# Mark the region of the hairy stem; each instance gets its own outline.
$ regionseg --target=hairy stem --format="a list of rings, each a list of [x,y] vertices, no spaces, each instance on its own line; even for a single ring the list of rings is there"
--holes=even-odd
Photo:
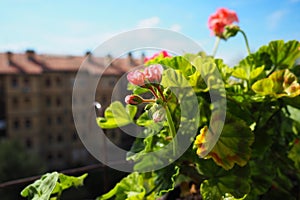
[[[216,38],[213,50],[212,56],[215,56],[218,48],[219,47],[220,39],[221,41],[220,37],[216,37]]]
[[[167,121],[169,126],[169,127],[172,139],[173,139],[173,153],[174,157],[176,153],[176,149],[177,141],[175,137],[176,136],[176,132],[175,128],[171,114],[171,113],[167,105],[165,106],[166,112]]]
[[[247,37],[244,31],[240,29],[239,30],[242,34],[244,38],[245,41],[248,54],[250,55],[251,53],[248,41]]]

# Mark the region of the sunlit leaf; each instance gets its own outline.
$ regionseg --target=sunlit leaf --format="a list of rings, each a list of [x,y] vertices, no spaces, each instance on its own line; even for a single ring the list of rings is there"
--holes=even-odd
[[[102,128],[107,129],[116,128],[118,127],[127,125],[133,122],[133,118],[135,115],[137,111],[137,106],[128,105],[127,104],[125,108],[122,103],[118,101],[115,101],[105,110],[104,117],[98,117],[97,120],[98,125]]]
[[[51,194],[55,187],[59,177],[59,173],[55,172],[51,173],[48,173],[44,175],[38,180],[37,180],[33,183],[29,185],[21,191],[21,194],[22,196],[32,200],[49,200]]]
[[[63,191],[71,187],[78,187],[83,185],[83,181],[87,176],[87,174],[78,177],[70,176],[55,172],[51,172],[53,173],[48,173],[44,175],[33,183],[29,185],[20,192],[22,196],[32,200],[49,200],[51,195],[56,195],[60,196]]]
[[[97,200],[104,200],[109,199],[115,196],[114,200],[137,200],[144,199],[146,192],[146,191],[143,185],[144,183],[143,176],[137,172],[133,172],[133,173],[124,178],[118,183],[116,184],[114,188],[107,193],[97,198]]]
[[[59,176],[58,182],[57,182],[55,187],[53,191],[52,190],[52,194],[61,193],[62,191],[67,189],[71,187],[78,187],[83,185],[84,181],[88,174],[84,174],[78,177],[70,176],[60,173]]]
[[[198,135],[196,139],[195,144],[197,148],[197,154],[200,156],[207,155],[203,158],[212,158],[218,166],[222,166],[226,171],[234,167],[234,164],[238,164],[240,166],[245,166],[250,158],[251,154],[250,146],[254,140],[254,136],[250,129],[243,120],[227,115],[225,124],[222,132],[216,144],[208,154],[206,147],[210,145],[209,144],[215,134],[211,132],[211,130],[206,127],[202,128],[200,135]]]
[[[265,67],[264,68],[264,64],[263,66],[255,68],[255,69],[250,72],[250,79],[253,79],[257,77],[263,72]]]
[[[295,60],[300,57],[300,52],[299,50],[300,44],[298,41],[294,40],[286,42],[286,43],[282,40],[278,40],[276,41],[272,41],[266,46],[261,47],[259,50],[268,53],[273,63],[273,65],[277,66],[280,68],[290,68],[295,64]]]
[[[284,97],[294,97],[300,95],[300,85],[297,81],[297,77],[287,69],[283,70],[279,70],[273,73],[267,78],[262,79],[255,82],[252,86],[253,91],[261,95],[269,95],[277,98]]]

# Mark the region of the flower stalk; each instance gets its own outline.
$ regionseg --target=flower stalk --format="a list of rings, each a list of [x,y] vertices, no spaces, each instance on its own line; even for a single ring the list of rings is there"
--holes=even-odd
[[[247,52],[250,56],[251,53],[248,41],[247,37],[244,31],[240,29],[239,28],[239,33],[240,31],[243,36],[245,41]]]

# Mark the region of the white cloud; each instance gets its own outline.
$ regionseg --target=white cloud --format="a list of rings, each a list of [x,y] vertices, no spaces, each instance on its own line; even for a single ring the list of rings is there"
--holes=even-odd
[[[171,30],[179,32],[182,28],[179,24],[173,24],[170,28]]]
[[[300,2],[300,0],[290,0],[290,3],[296,3]]]
[[[157,26],[160,22],[160,18],[158,17],[152,17],[150,18],[144,19],[140,21],[139,22],[137,26],[140,27],[153,27]]]
[[[278,10],[270,14],[267,18],[267,27],[271,30],[273,30],[277,28],[283,18],[287,13],[287,10]]]

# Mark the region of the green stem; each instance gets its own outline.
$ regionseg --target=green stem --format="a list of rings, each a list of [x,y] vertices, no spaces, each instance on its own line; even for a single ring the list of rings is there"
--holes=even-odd
[[[167,120],[169,127],[172,139],[173,139],[173,154],[175,157],[176,153],[176,148],[177,142],[175,136],[176,136],[176,132],[175,128],[171,114],[171,113],[167,105],[165,107]]]
[[[160,94],[164,102],[168,102],[167,101],[164,96],[163,93],[163,92],[160,87],[161,86],[158,86],[156,87]]]
[[[216,54],[217,50],[219,46],[220,40],[221,40],[220,37],[217,36],[215,42],[212,55],[214,57]]]
[[[159,98],[152,86],[150,86],[149,89],[153,95],[154,95],[156,99],[160,99]]]
[[[248,54],[250,55],[251,53],[248,41],[247,37],[244,31],[240,29],[239,30],[242,34],[244,38],[245,41]]]

